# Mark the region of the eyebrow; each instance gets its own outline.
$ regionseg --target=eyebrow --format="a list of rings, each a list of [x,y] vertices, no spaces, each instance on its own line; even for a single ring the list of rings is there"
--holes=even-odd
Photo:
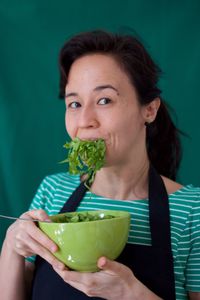
[[[98,86],[93,90],[96,91],[101,91],[101,90],[109,88],[110,89],[115,90],[113,91],[117,92],[118,95],[119,93],[119,92],[116,88],[111,85],[100,85],[102,86]]]
[[[111,85],[103,85],[95,87],[93,91],[100,91],[105,89],[109,89],[107,88],[114,90],[119,96],[119,91],[114,87]],[[78,96],[78,93],[72,92],[71,93],[67,93],[65,94],[65,98],[73,96]]]

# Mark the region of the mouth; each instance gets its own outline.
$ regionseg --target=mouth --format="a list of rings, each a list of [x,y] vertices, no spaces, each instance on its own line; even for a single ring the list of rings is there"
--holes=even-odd
[[[83,141],[94,141],[103,140],[106,145],[107,146],[111,145],[111,141],[108,135],[108,137],[97,136],[99,137],[95,136],[78,136],[77,134],[76,138],[78,138]]]
[[[81,140],[84,141],[95,141],[100,140],[100,139],[105,141],[106,143],[105,139],[104,139],[101,137],[83,137],[85,138],[81,137],[77,137]]]

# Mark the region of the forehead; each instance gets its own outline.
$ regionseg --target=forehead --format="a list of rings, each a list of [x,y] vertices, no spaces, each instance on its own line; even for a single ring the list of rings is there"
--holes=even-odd
[[[110,55],[100,54],[90,54],[79,58],[73,63],[70,69],[68,76],[68,80],[67,85],[68,87],[72,85],[77,82],[89,82],[108,83],[112,84],[113,83],[117,84],[123,81],[129,80],[128,76],[114,57]]]

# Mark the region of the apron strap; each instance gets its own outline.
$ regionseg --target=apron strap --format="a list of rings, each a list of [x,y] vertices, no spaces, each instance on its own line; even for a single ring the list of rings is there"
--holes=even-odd
[[[60,211],[60,213],[71,212],[76,211],[76,210],[79,205],[79,204],[83,198],[87,190],[86,185],[85,187],[85,182],[81,182],[81,184],[74,190],[72,194],[68,200],[69,201],[66,201],[64,205]]]
[[[171,245],[170,222],[170,217],[169,206],[168,195],[163,181],[161,177],[157,172],[152,165],[150,165],[149,176],[149,211],[150,225],[151,231],[152,245],[156,247],[162,247],[167,250],[171,251]]]

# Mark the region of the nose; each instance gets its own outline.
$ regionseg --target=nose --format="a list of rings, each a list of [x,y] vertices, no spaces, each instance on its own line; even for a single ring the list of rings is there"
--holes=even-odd
[[[82,107],[81,113],[80,113],[78,122],[79,128],[97,128],[99,126],[99,122],[96,114],[94,109],[92,107],[86,106],[88,107],[84,106],[86,107]]]

